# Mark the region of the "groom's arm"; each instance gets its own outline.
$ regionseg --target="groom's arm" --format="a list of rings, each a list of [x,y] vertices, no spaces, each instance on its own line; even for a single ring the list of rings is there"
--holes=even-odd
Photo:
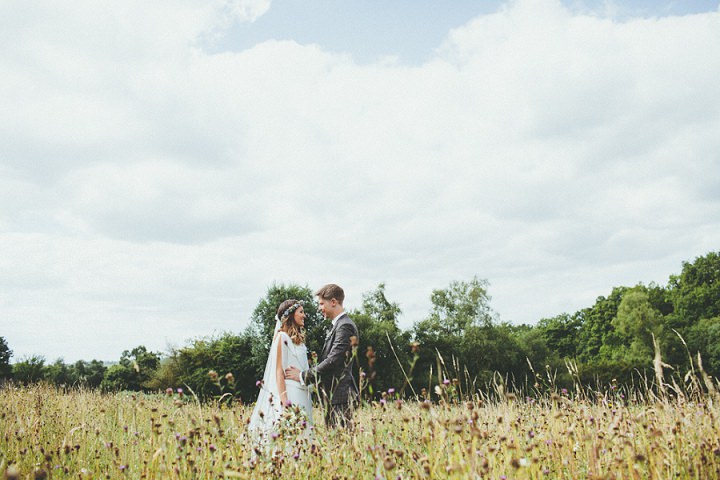
[[[341,372],[345,366],[350,360],[351,344],[351,337],[357,335],[351,323],[346,323],[339,326],[335,334],[335,339],[332,345],[329,353],[325,359],[315,366],[306,371],[302,372],[302,380],[307,385],[314,383],[318,380],[318,377],[336,372]]]

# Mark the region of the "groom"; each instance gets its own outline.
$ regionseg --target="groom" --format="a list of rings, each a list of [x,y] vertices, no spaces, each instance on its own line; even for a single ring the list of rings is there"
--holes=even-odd
[[[322,352],[318,360],[318,364],[306,371],[302,372],[294,366],[285,370],[285,377],[309,385],[317,382],[327,396],[329,404],[325,412],[325,422],[327,426],[333,428],[340,426],[347,428],[352,428],[353,409],[357,406],[359,398],[358,388],[352,373],[352,348],[359,340],[359,333],[355,324],[344,311],[343,303],[345,294],[342,288],[334,284],[327,284],[314,293],[318,298],[320,310],[324,317],[332,320],[332,327],[325,341]]]

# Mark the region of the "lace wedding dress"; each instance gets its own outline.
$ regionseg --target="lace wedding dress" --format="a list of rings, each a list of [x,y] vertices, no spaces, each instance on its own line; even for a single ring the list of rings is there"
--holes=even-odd
[[[309,369],[306,344],[295,345],[285,332],[279,331],[276,326],[276,332],[268,354],[268,359],[259,395],[252,414],[248,429],[253,435],[266,436],[278,430],[278,424],[282,414],[282,406],[276,380],[277,354],[278,345],[282,350],[282,366],[283,370],[293,365],[303,372]],[[309,431],[312,421],[312,403],[309,388],[296,381],[285,379],[287,397],[292,406],[298,406],[304,410],[307,417],[307,423],[306,427]]]

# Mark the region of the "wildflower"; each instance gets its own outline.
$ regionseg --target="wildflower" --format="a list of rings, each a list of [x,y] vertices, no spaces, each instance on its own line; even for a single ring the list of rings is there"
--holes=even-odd
[[[395,389],[393,388],[389,388],[387,391],[388,395],[391,395],[395,393]]]
[[[413,353],[417,353],[419,350],[419,346],[420,346],[419,342],[413,342],[410,344],[411,348],[411,352]]]
[[[225,376],[226,380],[231,383],[234,383],[234,376],[232,372],[228,372]]]
[[[353,347],[357,347],[359,344],[359,340],[357,336],[351,336],[350,338],[351,346]]]
[[[443,381],[443,385],[449,385],[451,383],[449,379],[444,379]]]
[[[561,392],[563,396],[564,395],[567,395],[568,391],[566,388],[562,388]]]
[[[167,388],[166,391],[166,395],[170,396],[174,395],[172,394],[174,393],[172,388]]]
[[[209,376],[212,381],[217,381],[218,375],[216,371],[212,370],[211,369],[208,373]]]
[[[20,478],[20,473],[18,469],[14,465],[10,465],[6,471],[5,474],[5,478],[9,480],[19,480]]]
[[[181,397],[182,397],[184,393],[182,388],[178,388],[177,391],[178,395]]]
[[[40,468],[39,468],[34,471],[34,479],[37,480],[43,480],[47,479],[48,475],[48,474],[44,469]]]

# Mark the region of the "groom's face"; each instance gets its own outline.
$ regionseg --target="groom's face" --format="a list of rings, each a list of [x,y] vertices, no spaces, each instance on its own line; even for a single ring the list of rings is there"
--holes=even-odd
[[[337,300],[334,299],[328,300],[318,297],[318,302],[320,310],[325,319],[333,319],[335,315],[337,307]]]

